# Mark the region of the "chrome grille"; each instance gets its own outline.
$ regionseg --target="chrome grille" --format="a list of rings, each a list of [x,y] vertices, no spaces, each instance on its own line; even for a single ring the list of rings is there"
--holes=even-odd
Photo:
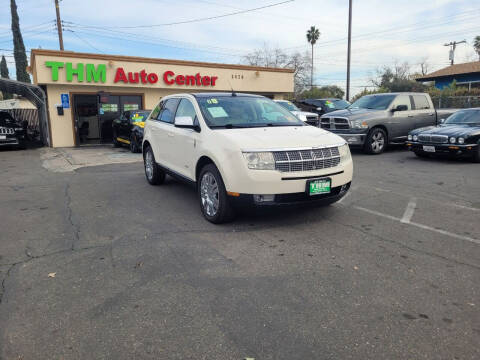
[[[448,141],[448,136],[442,135],[419,135],[418,138],[419,142],[434,143],[447,143]]]
[[[348,129],[351,127],[347,118],[329,117],[322,117],[321,120],[321,127],[325,129]]]
[[[306,119],[306,123],[313,126],[318,126],[318,116],[307,116]]]
[[[0,134],[14,134],[14,129],[10,128],[0,127]]]
[[[328,148],[324,148],[304,150],[284,151],[274,151],[273,154],[275,162],[275,169],[282,172],[290,172],[309,171],[323,169],[337,166],[340,162],[340,156],[338,147],[332,147]]]

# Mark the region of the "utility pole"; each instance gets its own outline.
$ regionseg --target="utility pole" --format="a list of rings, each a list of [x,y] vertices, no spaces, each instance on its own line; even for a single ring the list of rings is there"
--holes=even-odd
[[[466,41],[464,40],[462,41],[455,41],[448,43],[444,44],[444,46],[448,46],[450,47],[449,56],[449,60],[451,61],[451,65],[454,65],[454,55],[456,47],[457,44],[466,43]]]
[[[60,50],[63,51],[64,49],[63,41],[62,24],[60,16],[59,1],[60,0],[55,0],[56,16],[56,21],[58,33],[59,42]]]
[[[348,40],[347,61],[347,74],[346,95],[346,100],[349,101],[350,99],[350,70],[351,50],[351,36],[352,16],[352,0],[349,0],[349,15],[348,36]]]

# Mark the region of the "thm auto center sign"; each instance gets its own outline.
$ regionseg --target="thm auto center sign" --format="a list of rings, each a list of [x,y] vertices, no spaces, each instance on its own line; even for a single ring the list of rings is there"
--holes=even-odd
[[[113,83],[136,84],[156,84],[160,77],[166,85],[183,85],[211,87],[216,85],[217,76],[204,76],[199,73],[188,75],[175,74],[173,71],[169,70],[159,74],[153,72],[149,73],[143,69],[138,72],[125,72],[122,66],[115,69]],[[75,67],[71,62],[46,61],[45,66],[51,70],[51,81],[58,81],[60,72],[64,71],[67,82],[90,83],[105,83],[107,79],[107,64],[100,64],[96,65],[88,63],[77,63]]]

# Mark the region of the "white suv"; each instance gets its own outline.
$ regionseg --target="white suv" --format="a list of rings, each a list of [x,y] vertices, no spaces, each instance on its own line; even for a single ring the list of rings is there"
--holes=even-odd
[[[271,100],[262,96],[231,93],[203,93],[170,95],[163,98],[147,119],[144,133],[143,150],[146,178],[150,184],[155,185],[163,183],[167,174],[196,185],[201,209],[206,219],[214,223],[221,223],[233,219],[235,207],[242,205],[283,205],[303,203],[331,204],[344,196],[350,187],[353,169],[349,147],[341,137],[321,129],[306,125],[285,109]]]

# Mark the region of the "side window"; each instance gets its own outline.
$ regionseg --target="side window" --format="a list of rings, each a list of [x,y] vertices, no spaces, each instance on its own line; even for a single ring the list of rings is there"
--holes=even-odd
[[[408,95],[398,95],[393,102],[392,107],[392,109],[396,108],[400,105],[404,105],[407,106],[407,110],[412,110],[410,98]]]
[[[171,98],[173,99],[167,99],[162,108],[161,111],[159,120],[165,122],[169,123],[173,123],[174,121],[174,116],[179,100],[180,99]]]
[[[150,115],[150,119],[153,120],[157,120],[160,113],[161,107],[162,109],[163,101],[161,101],[152,111]]]
[[[178,106],[175,117],[185,116],[189,116],[190,117],[195,121],[197,115],[193,105],[188,99],[181,99],[181,100]]]
[[[430,106],[426,96],[424,95],[413,95],[413,99],[415,107],[416,110],[429,109],[430,109]]]

